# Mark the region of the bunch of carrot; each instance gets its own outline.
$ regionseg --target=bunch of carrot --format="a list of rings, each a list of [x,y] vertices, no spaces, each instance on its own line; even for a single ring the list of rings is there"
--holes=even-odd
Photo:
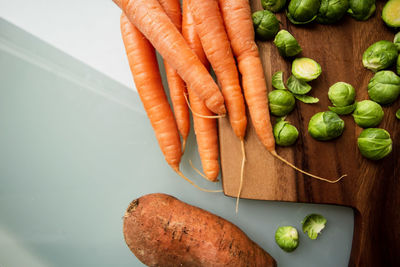
[[[189,131],[189,112],[185,97],[188,94],[193,115],[194,127],[204,173],[209,180],[216,181],[219,172],[218,155],[218,139],[215,118],[224,116],[227,111],[232,129],[241,142],[243,154],[241,180],[238,198],[241,192],[245,159],[244,140],[247,124],[245,105],[246,100],[252,122],[259,138],[264,146],[271,154],[299,171],[315,178],[330,182],[335,182],[299,170],[276,153],[268,107],[267,88],[263,69],[255,40],[249,0],[182,0],[182,11],[179,0],[113,0],[123,11],[121,18],[121,30],[130,66],[137,89],[154,130],[161,149],[169,165],[180,175],[186,179],[179,169],[180,161]],[[169,105],[162,85],[154,49],[155,48],[164,59],[171,100],[174,108],[174,115]],[[210,62],[220,84],[221,92],[210,75],[208,62]],[[240,85],[238,69],[242,76],[242,86]],[[183,145],[182,147],[179,133],[182,137]]]

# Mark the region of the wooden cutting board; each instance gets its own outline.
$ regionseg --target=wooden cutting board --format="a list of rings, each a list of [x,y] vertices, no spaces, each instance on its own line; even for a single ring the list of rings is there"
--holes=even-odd
[[[297,101],[296,108],[286,119],[298,128],[300,135],[296,144],[290,148],[277,147],[277,152],[303,169],[318,175],[334,179],[345,173],[349,175],[338,184],[330,184],[312,179],[293,170],[272,157],[266,150],[258,139],[252,126],[248,126],[245,146],[247,157],[242,197],[252,199],[314,203],[335,204],[353,207],[355,211],[355,224],[350,266],[400,266],[400,121],[395,118],[395,112],[400,106],[400,99],[388,107],[384,107],[385,116],[383,122],[378,126],[389,131],[393,141],[393,152],[383,160],[373,162],[362,157],[357,149],[357,138],[362,129],[356,126],[351,115],[341,116],[345,123],[345,131],[340,138],[327,142],[315,141],[308,133],[307,129],[309,120],[314,113],[327,110],[330,104],[327,94],[329,86],[339,81],[348,82],[356,88],[357,100],[368,99],[367,85],[373,73],[362,66],[362,54],[369,45],[383,39],[392,41],[395,32],[385,26],[380,16],[384,1],[378,1],[377,13],[366,22],[359,22],[347,16],[335,25],[321,25],[317,24],[298,26],[291,24],[283,13],[276,15],[282,23],[281,28],[290,31],[299,42],[303,50],[301,56],[313,58],[321,64],[323,71],[320,77],[311,83],[312,87],[311,95],[320,98],[320,103],[309,105]],[[236,196],[238,190],[241,156],[240,145],[226,118],[219,121],[222,172],[224,193],[229,196]],[[282,58],[272,41],[258,43],[269,91],[271,87],[271,75],[280,69],[285,72],[284,76],[286,81],[290,73],[291,62]],[[261,9],[260,0],[251,0],[253,12]]]

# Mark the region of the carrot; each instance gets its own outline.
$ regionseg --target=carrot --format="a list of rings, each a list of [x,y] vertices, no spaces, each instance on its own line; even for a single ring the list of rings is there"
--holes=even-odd
[[[190,127],[190,120],[188,107],[185,100],[184,94],[186,93],[186,89],[185,85],[183,81],[174,69],[164,60],[164,64],[169,88],[171,101],[173,106],[175,117],[179,132],[181,135],[183,140],[182,145],[182,151],[186,150],[185,149],[186,141],[189,133]],[[181,8],[179,0],[159,0],[160,4],[177,29],[181,32],[182,20]]]
[[[222,91],[228,112],[231,125],[233,130],[240,140],[244,139],[247,123],[244,100],[241,89],[236,64],[232,52],[227,34],[225,30],[222,17],[220,13],[217,0],[190,0],[189,3],[190,10],[195,22],[196,31],[200,38],[204,50],[208,60],[209,60],[221,86]]]
[[[219,165],[218,158],[219,154],[217,126],[215,120],[194,115],[193,118],[194,131],[195,131],[198,148],[199,153],[206,178],[212,181],[216,181],[219,173]],[[191,16],[188,4],[188,0],[182,0],[182,34],[189,46],[196,54],[200,60],[208,70],[209,65],[201,44],[200,40],[196,32],[193,17]],[[188,90],[191,108],[194,112],[208,116],[212,116],[213,114],[204,104],[200,98],[195,93],[189,85]]]
[[[334,183],[338,182],[344,175],[338,179],[333,181],[308,173],[298,168],[277,154],[275,147],[275,142],[272,129],[268,107],[267,88],[262,65],[257,46],[254,40],[254,31],[251,16],[251,11],[248,0],[218,0],[232,48],[238,62],[238,66],[239,70],[242,75],[242,81],[245,98],[248,106],[251,119],[258,137],[262,143],[272,155],[293,168],[302,173],[325,182]],[[242,180],[239,188],[238,197],[239,199],[242,185]]]
[[[141,33],[148,39],[166,61],[170,64],[172,68],[176,69],[181,78],[192,87],[205,103],[207,107],[215,113],[220,114],[225,114],[224,99],[216,84],[206,69],[194,53],[188,46],[182,36],[168,17],[157,0],[113,0],[125,13],[132,24],[136,26]]]
[[[157,140],[167,162],[172,168],[176,172],[183,178],[190,183],[201,190],[206,191],[210,191],[199,187],[183,175],[179,168],[180,161],[182,155],[180,138],[175,120],[164,91],[159,71],[154,48],[136,27],[130,23],[130,22],[123,12],[120,19],[121,27],[121,32],[127,55],[129,64],[137,90],[155,133]]]

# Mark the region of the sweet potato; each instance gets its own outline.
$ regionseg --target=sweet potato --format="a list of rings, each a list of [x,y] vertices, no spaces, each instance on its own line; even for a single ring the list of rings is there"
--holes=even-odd
[[[187,204],[171,196],[163,194],[150,194],[141,197],[131,202],[124,216],[123,232],[127,245],[140,261],[149,266],[258,266],[276,266],[274,259],[260,247],[247,237],[245,233],[236,226],[222,218],[199,208]]]

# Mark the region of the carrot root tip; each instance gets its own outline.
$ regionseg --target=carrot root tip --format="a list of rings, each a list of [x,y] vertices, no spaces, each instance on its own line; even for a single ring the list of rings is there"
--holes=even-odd
[[[184,93],[184,96],[187,104],[189,108],[193,115],[199,117],[203,118],[212,119],[222,118],[226,116],[225,114],[221,115],[213,115],[215,116],[203,115],[198,113],[192,110],[191,106],[187,97],[187,95],[188,94]]]
[[[236,205],[235,209],[237,215],[238,212],[239,204],[240,195],[242,190],[244,177],[244,170],[246,158],[245,150],[244,141],[245,140],[241,139],[241,143],[242,159],[241,167],[240,178],[240,182],[237,196],[236,201]]]
[[[174,167],[174,171],[181,177],[192,185],[196,188],[202,191],[212,193],[219,193],[223,191],[221,190],[211,190],[203,188],[199,186],[192,181],[183,174],[179,169],[175,168]]]

